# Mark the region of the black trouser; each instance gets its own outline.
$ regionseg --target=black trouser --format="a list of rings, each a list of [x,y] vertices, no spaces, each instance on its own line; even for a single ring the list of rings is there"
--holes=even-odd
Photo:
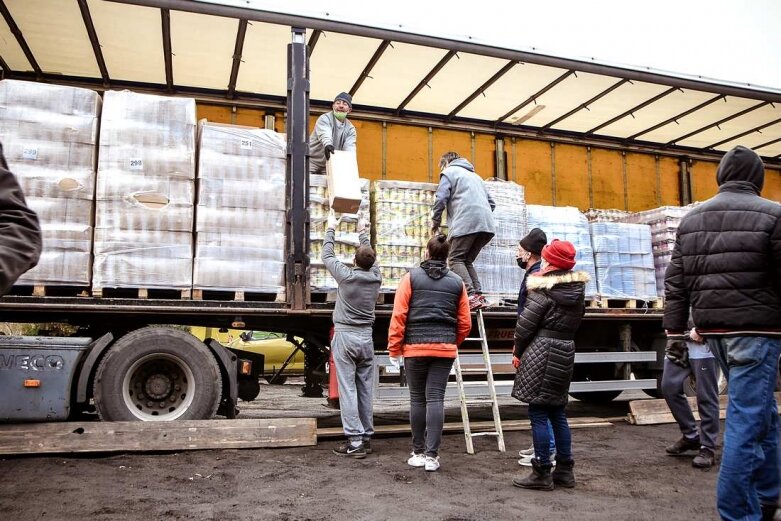
[[[461,277],[465,284],[469,296],[482,291],[481,285],[475,270],[473,264],[483,247],[489,243],[494,235],[486,232],[479,232],[459,237],[454,237],[450,239],[450,247],[448,260],[448,264],[451,270]]]
[[[444,397],[449,374],[454,362],[453,358],[431,357],[409,357],[404,360],[405,367],[410,394],[410,419],[413,441],[413,452],[417,454],[424,453],[428,456],[436,457],[440,448],[444,419]]]

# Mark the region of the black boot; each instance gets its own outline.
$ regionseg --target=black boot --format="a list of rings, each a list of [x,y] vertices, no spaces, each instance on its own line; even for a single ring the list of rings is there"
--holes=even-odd
[[[513,485],[522,488],[538,490],[553,490],[554,487],[551,472],[552,465],[550,463],[543,465],[535,458],[531,460],[532,466],[532,473],[525,478],[513,478]]]
[[[556,465],[552,473],[552,480],[555,485],[567,488],[573,488],[576,482],[573,469],[574,465],[574,460],[565,461],[557,457],[556,460]]]
[[[777,505],[769,504],[761,504],[761,521],[775,521],[777,518],[776,513],[778,509]]]

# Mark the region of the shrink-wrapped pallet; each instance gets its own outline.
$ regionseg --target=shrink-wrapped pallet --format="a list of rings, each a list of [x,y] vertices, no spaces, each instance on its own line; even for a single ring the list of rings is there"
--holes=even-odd
[[[627,211],[615,209],[599,209],[589,208],[584,214],[589,222],[625,222],[624,219],[633,214]]]
[[[374,232],[374,242],[377,254],[377,259],[382,275],[381,292],[395,292],[402,277],[411,268],[419,265],[425,255],[426,245],[431,236],[431,211],[437,184],[399,181],[374,181],[372,189],[372,220]]]
[[[526,234],[526,208],[524,187],[513,182],[496,179],[484,180],[486,189],[496,203],[493,213],[496,233],[491,242],[482,249],[474,264],[480,281],[483,294],[489,298],[516,298],[524,272],[517,266],[516,255],[519,242]]]
[[[586,298],[594,298],[597,294],[597,287],[594,260],[594,253],[592,248],[589,224],[585,216],[576,207],[559,207],[535,205],[527,205],[527,228],[530,230],[536,227],[542,229],[546,234],[549,243],[554,239],[566,240],[572,243],[576,249],[576,271],[584,271],[590,276],[590,280],[586,285]]]
[[[284,253],[286,153],[286,142],[284,136],[273,131],[248,127],[210,123],[204,121],[199,126],[198,202],[196,212],[196,245],[193,284],[195,288],[230,291],[237,290],[264,293],[277,293],[284,289]]]
[[[110,91],[105,93],[100,135],[97,189],[94,277],[93,286],[97,289],[108,287],[188,289],[192,284],[192,262],[195,159],[195,103],[193,99],[165,97],[132,93],[128,91]]]
[[[5,80],[0,83],[0,141],[10,169],[18,179],[30,206],[38,213],[42,228],[43,250],[38,265],[19,278],[18,285],[89,285],[91,268],[91,243],[95,186],[96,147],[101,101],[96,92],[85,89],[11,80]]]
[[[599,295],[603,298],[629,299],[654,300],[657,295],[651,240],[651,233],[649,225],[606,222],[595,222],[590,224]]]
[[[651,241],[653,252],[657,295],[664,298],[664,280],[666,269],[670,262],[680,220],[692,209],[693,205],[684,207],[666,206],[657,208],[628,215],[621,219],[622,222],[643,224],[650,225]]]
[[[326,223],[330,209],[327,188],[326,176],[318,174],[310,174],[310,202],[309,206],[310,220],[310,286],[313,291],[321,292],[336,289],[337,285],[335,281],[328,272],[321,260],[322,245],[326,229]],[[340,260],[349,266],[353,265],[355,251],[359,243],[359,235],[357,231],[357,224],[359,215],[364,215],[368,221],[370,216],[369,187],[368,179],[360,178],[361,204],[357,214],[341,214],[341,221],[335,233],[335,253]]]

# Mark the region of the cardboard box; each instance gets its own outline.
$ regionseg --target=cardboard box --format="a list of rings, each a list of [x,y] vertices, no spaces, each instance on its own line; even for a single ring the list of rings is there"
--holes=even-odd
[[[336,212],[354,214],[358,212],[361,202],[361,192],[356,153],[352,151],[335,151],[326,163],[326,169],[327,183],[330,207]]]

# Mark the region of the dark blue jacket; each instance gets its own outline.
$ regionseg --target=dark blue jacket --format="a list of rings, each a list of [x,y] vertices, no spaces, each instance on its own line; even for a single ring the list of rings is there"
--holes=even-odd
[[[525,273],[519,289],[518,301],[517,314],[520,316],[524,308],[527,295],[527,278],[531,275],[537,272],[541,269],[541,261],[538,261],[530,267],[528,269]]]

